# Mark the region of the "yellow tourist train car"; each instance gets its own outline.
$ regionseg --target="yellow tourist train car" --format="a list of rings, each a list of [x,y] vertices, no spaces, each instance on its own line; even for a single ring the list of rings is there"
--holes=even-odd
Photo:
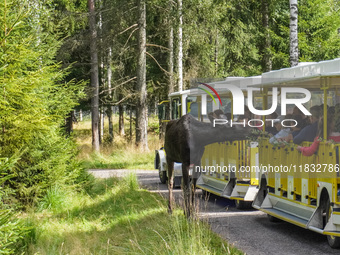
[[[329,245],[334,248],[340,248],[340,183],[339,160],[339,145],[325,141],[321,142],[316,153],[311,156],[304,156],[297,150],[297,146],[292,143],[280,146],[271,144],[268,138],[261,138],[259,142],[259,162],[261,178],[259,191],[253,203],[253,207],[267,213],[270,220],[274,221],[280,219],[328,236]],[[328,107],[334,105],[339,102],[340,74],[340,58],[335,60],[312,63],[262,74],[261,90],[267,91],[266,97],[271,97],[270,88],[277,87],[280,91],[287,87],[296,87],[308,89],[312,94],[311,100],[305,104],[308,108],[315,104],[323,105],[323,137],[327,137],[327,123]],[[312,143],[305,142],[303,146],[308,146]]]
[[[252,202],[252,206],[268,214],[270,220],[274,221],[280,219],[327,236],[329,245],[334,248],[340,248],[340,189],[339,144],[330,142],[326,139],[320,142],[317,152],[310,156],[304,156],[297,149],[297,145],[291,143],[271,144],[268,138],[260,135],[256,142],[242,141],[216,143],[206,146],[201,162],[201,175],[197,182],[197,186],[203,190],[220,196],[235,200],[238,207],[243,208],[247,206]],[[277,105],[276,111],[284,117],[293,108],[287,109],[290,105],[285,104],[291,99],[305,99],[298,93],[302,89],[307,90],[312,94],[302,106],[309,110],[313,105],[323,105],[323,137],[327,137],[327,123],[328,107],[333,106],[340,103],[340,59],[314,63],[302,63],[298,66],[264,73],[260,76],[252,77],[229,77],[223,81],[207,84],[219,94],[222,102],[218,102],[216,95],[211,95],[199,88],[192,88],[185,91],[172,93],[167,103],[170,110],[170,119],[177,119],[188,112],[201,121],[209,122],[208,113],[221,109],[224,113],[231,112],[230,120],[237,120],[237,116],[233,116],[233,108],[238,107],[251,104],[254,111],[261,108],[265,110],[271,109]],[[164,149],[156,150],[155,167],[159,170],[161,182],[166,182],[166,163]],[[231,92],[230,85],[244,92],[244,98],[233,100],[235,90]],[[175,182],[180,185],[181,173],[181,164],[175,164]],[[267,115],[253,117],[265,123]],[[310,146],[310,142],[304,142],[301,146]],[[298,92],[289,94],[289,90]],[[264,124],[262,131],[267,130]],[[286,103],[282,101],[288,99]]]

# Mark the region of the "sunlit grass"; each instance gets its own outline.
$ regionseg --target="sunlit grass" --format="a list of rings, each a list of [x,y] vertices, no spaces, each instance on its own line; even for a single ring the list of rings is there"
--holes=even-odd
[[[96,153],[92,151],[91,130],[91,121],[85,121],[75,124],[74,131],[74,136],[79,147],[80,151],[78,158],[83,162],[84,167],[88,169],[95,168],[118,169],[154,169],[154,150],[160,148],[163,142],[159,140],[159,137],[155,127],[158,122],[157,118],[150,118],[149,122],[148,143],[149,151],[145,152],[141,152],[135,145],[134,137],[130,138],[129,135],[129,128],[127,127],[125,131],[126,135],[124,136],[119,136],[118,131],[118,119],[116,115],[113,119],[114,127],[114,139],[113,143],[108,143],[107,140],[108,135],[107,120],[106,122],[104,137],[100,153]]]
[[[61,191],[64,195],[64,203],[50,203],[50,206],[35,213],[29,214],[27,217],[33,227],[31,237],[28,241],[28,247],[27,254],[40,254],[44,255],[63,254],[197,254],[241,254],[216,235],[211,232],[207,224],[195,221],[189,222],[183,215],[181,210],[175,210],[173,217],[168,215],[166,202],[158,195],[139,188],[135,174],[120,180],[114,178],[97,180],[94,186],[88,194],[82,194],[69,191]],[[55,199],[61,199],[57,195]]]
[[[96,179],[91,189],[82,193],[69,189],[52,187],[42,199],[35,210],[23,216],[31,227],[31,234],[25,240],[27,245],[26,254],[52,255],[57,254],[154,254],[180,255],[185,254],[243,254],[231,247],[216,234],[211,231],[208,224],[200,221],[189,221],[183,216],[182,209],[175,209],[172,216],[167,213],[167,202],[159,195],[140,188],[135,174],[131,174],[122,179],[113,178],[107,179]],[[101,153],[93,153],[91,149],[91,141],[90,122],[86,121],[76,124],[74,135],[81,150],[79,157],[87,168],[124,168],[153,169],[154,149],[159,148],[161,144],[157,134],[149,134],[149,144],[150,152],[140,152],[127,137],[121,137],[115,134],[114,144],[103,143]]]

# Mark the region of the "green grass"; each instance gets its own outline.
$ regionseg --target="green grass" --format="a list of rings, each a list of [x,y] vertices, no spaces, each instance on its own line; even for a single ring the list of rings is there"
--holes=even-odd
[[[121,179],[114,178],[106,179],[95,179],[93,187],[82,194],[73,190],[57,187],[50,188],[38,205],[35,210],[23,216],[31,230],[30,234],[26,237],[24,254],[38,254],[43,255],[66,254],[162,254],[170,255],[195,254],[241,254],[243,253],[230,246],[217,235],[211,231],[207,223],[193,220],[189,221],[183,216],[182,209],[176,209],[172,215],[167,214],[167,202],[159,195],[140,188],[134,174]],[[90,121],[84,121],[75,127],[74,136],[80,148],[79,158],[85,168],[138,169],[153,169],[154,150],[160,147],[162,143],[159,139],[153,121],[150,129],[149,138],[149,152],[140,152],[130,140],[115,134],[114,144],[102,144],[101,153],[93,153],[91,149],[91,142]]]
[[[98,168],[105,169],[154,169],[154,159],[155,155],[154,151],[145,152],[141,153],[137,151],[131,150],[117,149],[113,151],[108,155],[104,154],[92,153],[86,158],[81,161],[84,168],[89,169],[94,169]]]
[[[29,225],[33,226],[30,237],[25,241],[29,243],[26,254],[44,254],[48,255],[59,254],[179,254],[243,254],[231,247],[217,235],[211,232],[207,224],[196,221],[188,222],[179,209],[174,212],[173,216],[168,215],[166,201],[158,195],[139,188],[135,174],[120,180],[115,178],[107,179],[98,179],[88,194],[81,194],[71,191],[52,189],[42,201],[38,211],[27,215]]]
[[[103,142],[100,153],[96,153],[92,151],[91,138],[91,121],[86,121],[80,122],[74,126],[74,137],[79,147],[80,151],[79,158],[85,169],[91,169],[99,168],[106,169],[154,169],[154,150],[163,146],[163,141],[159,141],[158,128],[158,119],[154,118],[149,118],[148,139],[149,151],[145,152],[141,152],[135,145],[134,139],[130,140],[128,136],[121,136],[117,133],[118,127],[118,120],[117,116],[114,116],[114,130],[116,131],[114,135],[114,143],[107,143],[108,129],[106,126],[105,129]],[[129,134],[129,129],[127,129],[125,134]]]

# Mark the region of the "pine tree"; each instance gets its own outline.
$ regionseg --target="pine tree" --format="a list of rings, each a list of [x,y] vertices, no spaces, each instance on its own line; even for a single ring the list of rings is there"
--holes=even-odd
[[[13,1],[7,4],[5,0],[0,0],[0,21],[3,25],[0,32],[0,67],[0,122],[1,131],[0,140],[0,156],[8,158],[15,154],[20,155],[16,165],[8,174],[13,174],[13,178],[6,181],[4,185],[14,190],[16,199],[25,204],[35,202],[51,185],[75,182],[76,172],[80,170],[76,165],[74,159],[76,153],[75,146],[72,141],[64,136],[63,126],[65,118],[76,105],[79,98],[82,94],[82,85],[74,82],[65,82],[67,71],[62,69],[54,60],[61,43],[58,39],[58,33],[51,32],[48,18],[51,10],[45,6],[32,10],[27,3],[20,1]],[[31,21],[39,17],[39,27]]]

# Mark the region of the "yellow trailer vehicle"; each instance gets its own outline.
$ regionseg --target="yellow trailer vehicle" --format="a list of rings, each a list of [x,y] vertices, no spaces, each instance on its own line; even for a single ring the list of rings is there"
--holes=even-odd
[[[197,187],[207,192],[236,201],[236,208],[243,209],[250,208],[253,201],[258,191],[259,179],[259,173],[248,171],[253,167],[258,165],[258,143],[243,140],[241,141],[228,142],[209,144],[206,148],[201,160],[201,174],[197,182]],[[230,108],[223,111],[231,111],[231,119],[235,120],[238,118],[232,115],[232,110],[234,103],[233,98],[229,89],[230,85],[236,86],[245,92],[247,87],[257,85],[261,80],[261,76],[254,77],[230,77],[223,81],[210,84],[218,93],[226,104],[230,103]],[[241,104],[244,108],[244,102],[235,102]],[[216,110],[212,106],[212,110]]]
[[[267,138],[259,139],[259,165],[261,173],[260,189],[253,203],[253,207],[267,213],[270,220],[280,219],[328,236],[329,245],[334,248],[340,248],[340,191],[339,144],[327,142],[327,123],[328,107],[339,103],[340,73],[340,59],[334,60],[308,64],[266,73],[262,75],[261,89],[271,91],[271,88],[276,87],[282,92],[285,87],[295,87],[308,89],[312,93],[311,100],[304,105],[308,108],[316,104],[323,106],[323,136],[325,141],[320,142],[317,152],[311,156],[304,156],[297,150],[297,146],[292,143],[280,146],[271,144]],[[303,146],[308,146],[312,143],[304,142]]]
[[[238,171],[243,167],[257,164],[258,160],[258,150],[256,142],[251,144],[247,141],[236,141],[232,143],[227,142],[221,143],[216,143],[206,146],[204,154],[201,161],[201,166],[195,166],[199,167],[202,173],[197,182],[197,187],[205,191],[224,197],[235,200],[238,208],[250,207],[258,189],[259,174],[253,174],[249,171]],[[221,101],[217,100],[216,96],[209,95],[204,89],[194,88],[180,92],[170,94],[170,119],[176,119],[185,114],[189,113],[200,121],[206,122],[210,122],[208,113],[213,112],[219,109],[225,113],[233,107],[233,102],[230,91],[225,85],[233,85],[243,89],[250,84],[252,85],[259,81],[259,77],[244,78],[242,77],[229,77],[225,81],[210,83],[208,84],[216,91],[220,97]],[[155,168],[159,170],[161,183],[166,183],[166,174],[167,166],[165,156],[165,152],[162,148],[156,151],[155,164]],[[175,186],[179,185],[181,178],[181,164],[176,163],[174,168],[175,176]],[[163,122],[169,121],[164,119]]]

